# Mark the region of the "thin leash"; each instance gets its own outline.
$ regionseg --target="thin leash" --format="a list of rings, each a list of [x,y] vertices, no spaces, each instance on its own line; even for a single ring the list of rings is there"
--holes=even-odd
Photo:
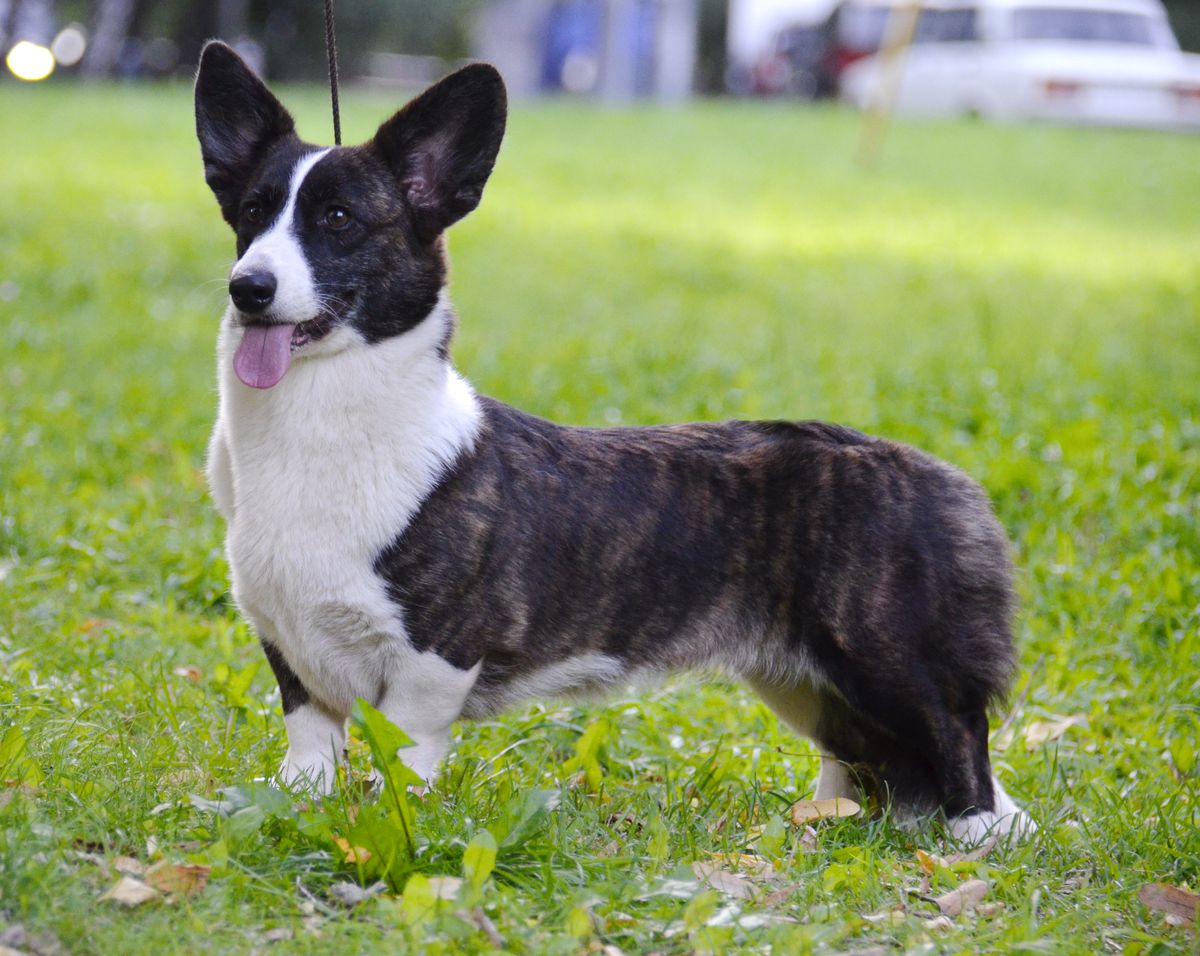
[[[326,41],[335,145],[341,146],[341,133],[338,88],[338,77],[336,43],[334,28],[334,19],[333,0],[324,0],[324,11],[325,17]]]

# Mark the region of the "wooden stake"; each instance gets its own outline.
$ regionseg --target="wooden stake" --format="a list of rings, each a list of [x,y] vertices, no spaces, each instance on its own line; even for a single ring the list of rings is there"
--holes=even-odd
[[[880,52],[878,79],[872,100],[867,110],[857,153],[857,162],[865,168],[873,168],[877,165],[890,125],[902,79],[905,59],[914,37],[921,7],[920,0],[910,0],[894,7],[888,19],[884,42]]]

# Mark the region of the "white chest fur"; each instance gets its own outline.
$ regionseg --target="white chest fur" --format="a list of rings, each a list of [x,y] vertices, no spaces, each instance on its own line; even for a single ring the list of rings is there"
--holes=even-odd
[[[436,352],[449,320],[448,306],[442,303],[412,332],[369,347],[347,329],[334,331],[313,358],[297,358],[288,374],[272,389],[260,391],[244,386],[232,372],[232,357],[242,331],[226,316],[219,342],[220,410],[210,449],[209,473],[214,495],[228,522],[227,547],[234,596],[264,638],[274,643],[313,695],[340,711],[381,684],[392,660],[407,647],[400,608],[388,600],[372,566],[375,559],[403,530],[448,465],[475,440],[481,411],[471,389]]]

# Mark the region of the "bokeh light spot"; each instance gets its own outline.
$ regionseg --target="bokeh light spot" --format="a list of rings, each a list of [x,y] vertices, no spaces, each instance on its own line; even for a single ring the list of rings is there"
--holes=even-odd
[[[55,65],[54,56],[49,49],[29,41],[20,41],[12,47],[6,58],[6,64],[11,73],[19,79],[31,82],[43,80],[52,73]]]
[[[87,47],[87,39],[86,34],[82,26],[74,22],[64,27],[53,40],[50,48],[57,63],[64,67],[70,67],[76,65],[82,59]]]

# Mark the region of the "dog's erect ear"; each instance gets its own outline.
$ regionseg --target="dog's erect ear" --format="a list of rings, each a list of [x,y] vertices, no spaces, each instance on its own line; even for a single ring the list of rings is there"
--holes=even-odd
[[[281,138],[294,134],[294,121],[288,112],[234,50],[220,41],[211,41],[202,50],[195,86],[195,107],[197,136],[200,142],[206,181],[216,196],[226,221],[235,226],[241,196],[248,179],[265,156],[268,149]]]
[[[507,106],[505,87],[498,71],[486,64],[472,64],[450,75],[421,94],[380,127],[373,144],[399,179],[422,239],[431,242],[438,234],[478,206],[486,182],[494,165],[505,129]]]

